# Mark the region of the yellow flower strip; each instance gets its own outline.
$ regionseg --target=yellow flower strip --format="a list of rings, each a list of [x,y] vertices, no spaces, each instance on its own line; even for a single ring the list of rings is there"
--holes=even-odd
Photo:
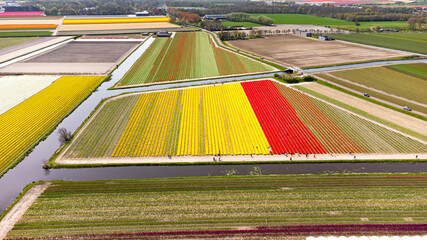
[[[146,94],[141,95],[131,114],[129,123],[121,137],[112,155],[114,157],[121,157],[128,156],[132,157],[147,156],[163,156],[167,155],[167,150],[169,138],[171,135],[172,119],[177,101],[178,91],[168,91],[166,92],[162,92]]]
[[[149,17],[145,18],[109,18],[89,19],[65,19],[62,24],[98,24],[117,23],[137,23],[158,22],[169,22],[171,18],[167,17]]]
[[[46,88],[37,93],[0,116],[0,171],[2,171],[35,143],[40,138],[53,127],[97,86],[103,81],[104,76],[65,76],[60,78]]]
[[[130,120],[113,153],[112,157],[142,157],[175,155],[179,156],[228,155],[269,154],[269,144],[264,134],[248,99],[240,83],[223,85],[164,92],[142,94],[130,115]]]

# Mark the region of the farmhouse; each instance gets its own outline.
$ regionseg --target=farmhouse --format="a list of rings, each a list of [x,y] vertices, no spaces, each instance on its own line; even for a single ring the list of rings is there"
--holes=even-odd
[[[221,20],[226,19],[226,15],[205,15],[203,18],[203,20]]]
[[[135,15],[138,16],[149,16],[150,15],[148,11],[143,11],[141,12],[136,12]]]
[[[312,37],[312,33],[305,31],[298,30],[294,32],[296,33],[294,34],[306,37]]]
[[[328,41],[335,40],[335,39],[325,35],[319,35],[317,39],[325,41]]]
[[[157,37],[170,37],[170,35],[168,31],[166,30],[162,30],[157,33]]]

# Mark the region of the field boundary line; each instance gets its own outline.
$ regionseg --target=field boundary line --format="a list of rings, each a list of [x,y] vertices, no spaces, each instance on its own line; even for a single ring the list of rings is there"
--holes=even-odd
[[[85,167],[97,165],[96,167],[107,167],[113,165],[132,165],[137,164],[156,165],[181,164],[194,165],[198,163],[227,164],[227,163],[240,164],[249,164],[266,162],[289,163],[298,163],[337,162],[352,162],[359,161],[363,162],[389,160],[387,161],[412,160],[416,160],[424,163],[427,158],[427,153],[395,154],[384,154],[380,153],[372,154],[356,153],[350,154],[309,154],[308,157],[304,154],[284,155],[286,154],[248,155],[222,155],[219,163],[212,160],[213,155],[195,156],[188,155],[180,156],[173,156],[170,158],[166,156],[158,157],[129,157],[81,158],[69,158],[57,160],[56,163],[62,165],[66,165],[63,167]]]
[[[129,88],[144,87],[156,85],[163,85],[188,82],[193,82],[205,80],[219,79],[226,78],[245,76],[264,74],[278,72],[276,71],[265,71],[263,72],[259,72],[247,73],[230,75],[226,75],[216,76],[204,78],[196,78],[190,79],[176,80],[159,82],[155,82],[138,84],[129,85],[117,86],[117,83],[114,87],[114,89],[124,89]],[[245,81],[243,80],[237,80],[240,81]]]
[[[27,192],[25,194],[8,212],[3,218],[0,222],[0,240],[5,238],[7,234],[21,218],[30,207],[36,200],[51,184],[51,182],[45,182],[40,184],[35,185]]]
[[[218,48],[220,48],[233,54],[235,54],[239,56],[243,57],[247,59],[264,65],[271,68],[275,68],[274,69],[273,71],[280,71],[280,69],[277,69],[277,68],[270,65],[257,60],[251,58],[238,52],[233,51],[228,48],[224,46],[218,46]],[[217,45],[216,41],[214,40],[212,35],[207,33],[213,42],[215,42],[215,45]]]
[[[260,63],[262,63],[270,67],[272,67],[279,71],[280,70],[275,67],[258,60],[253,59],[245,55],[246,54],[253,56],[251,57],[255,58],[259,58],[261,56],[256,55],[256,54],[246,50],[242,50],[232,45],[232,47],[225,45],[219,38],[216,34],[216,33],[205,30],[203,31],[206,31],[211,38],[215,38],[215,39],[212,39],[216,46],[223,49],[238,55]],[[270,62],[271,63],[282,66],[286,66],[286,68],[292,68],[299,69],[299,68],[291,64],[278,62],[272,59],[268,58],[267,58],[263,60],[265,60]],[[214,40],[216,39],[219,43],[220,42],[222,46],[218,46],[216,41]],[[241,51],[245,53],[245,54],[242,53],[240,53],[240,50]],[[262,56],[262,57],[266,58],[263,56]],[[211,35],[213,34],[214,36]],[[238,51],[239,51],[239,52],[235,52]]]
[[[427,57],[427,55],[425,54],[420,53],[412,52],[401,50],[389,48],[382,47],[373,45],[369,45],[360,43],[354,42],[343,40],[336,39],[335,41],[343,42],[345,43],[357,45],[362,46],[374,48],[380,49],[384,50],[395,51],[408,54],[411,55],[418,55]]]
[[[319,100],[332,106],[336,108],[344,111],[368,121],[369,121],[382,127],[392,131],[400,134],[406,137],[410,138],[419,142],[423,144],[427,144],[427,142],[418,138],[414,137],[410,135],[397,130],[393,128],[387,126],[365,117],[346,109],[329,102],[325,100],[319,98],[307,93],[295,88],[291,88],[313,98]],[[290,86],[273,79],[275,81],[287,87],[289,87]]]
[[[361,87],[366,88],[373,91],[389,96],[395,98],[405,101],[427,108],[427,105],[419,102],[402,97],[392,94],[374,88],[361,84],[339,77],[333,75],[328,72],[324,72],[322,73],[330,77],[335,78],[344,82],[345,82]]]
[[[61,46],[69,42],[70,42],[74,41],[73,37],[61,36],[59,37],[54,37],[57,38],[63,38],[63,39],[57,42],[51,43],[48,42],[53,42],[53,38],[52,41],[43,42],[47,44],[48,45],[43,46],[32,51],[27,52],[20,55],[18,55],[4,61],[0,60],[0,68],[2,68],[20,61],[25,60],[42,53],[49,51],[44,49],[49,48],[56,48]],[[25,57],[29,55],[36,53],[36,52],[40,52],[36,54],[31,56]],[[22,58],[22,59],[18,61],[14,61],[18,58]],[[44,43],[40,43],[35,46],[40,45]],[[33,46],[29,46],[28,48],[35,47]],[[20,50],[25,50],[26,48],[22,49]],[[8,62],[12,62],[8,64],[7,65]]]
[[[62,17],[60,22],[58,23],[57,28],[53,31],[52,36],[56,36],[56,35],[58,32],[60,27],[63,23],[64,19],[65,21],[65,17],[66,16]]]

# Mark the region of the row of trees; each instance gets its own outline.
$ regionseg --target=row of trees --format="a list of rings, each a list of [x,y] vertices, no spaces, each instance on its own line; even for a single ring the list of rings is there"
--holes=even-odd
[[[249,39],[258,38],[262,36],[262,31],[260,30],[252,30],[248,33],[241,31],[235,31],[231,32],[227,31],[222,31],[217,33],[218,37],[223,41],[232,40],[240,40]]]
[[[246,13],[231,13],[227,15],[227,19],[231,21],[240,22],[251,22],[260,24],[265,25],[271,25],[274,23],[273,19],[267,17],[262,15],[256,17]]]
[[[191,23],[197,23],[201,21],[200,15],[177,10],[178,9],[174,8],[169,7],[168,10],[168,12],[173,19],[171,20],[174,22],[180,23],[181,25],[185,25],[186,22]]]
[[[42,8],[46,15],[115,15],[132,14],[139,11],[147,10],[156,15],[162,15],[167,13],[162,7],[164,3],[157,0],[149,0],[145,1],[135,0],[81,0],[33,0],[32,1],[28,1],[23,5],[28,6],[36,6]]]
[[[418,25],[418,28],[421,28],[424,23],[426,23],[426,17],[424,16],[412,16],[412,17],[408,19],[408,28],[411,30],[416,30]]]
[[[198,3],[196,5],[200,8],[188,9],[191,13],[195,13],[200,15],[211,14],[227,14],[235,12],[254,13],[265,13],[288,14],[305,14],[323,17],[329,17],[349,21],[401,21],[406,21],[417,11],[410,8],[398,7],[394,8],[373,6],[351,7],[337,7],[330,5],[315,6],[307,5],[292,5],[288,3],[273,2],[272,4],[267,4],[263,2],[235,2],[232,4]],[[191,2],[184,2],[170,2],[170,4],[191,6]]]

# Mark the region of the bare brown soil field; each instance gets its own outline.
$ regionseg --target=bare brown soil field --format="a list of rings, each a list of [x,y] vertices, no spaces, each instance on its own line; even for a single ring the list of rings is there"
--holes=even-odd
[[[139,42],[127,42],[93,41],[87,42],[83,41],[79,42],[72,42],[52,50],[29,59],[23,62],[13,64],[0,69],[0,74],[71,74],[86,74],[103,75],[107,73],[119,63],[138,46]]]
[[[138,42],[120,42],[98,41],[84,42],[86,41],[74,41],[46,53],[29,59],[23,62],[34,63],[111,63],[118,62],[125,52],[126,53],[138,45]]]
[[[326,96],[328,96],[348,105],[355,107],[372,115],[385,120],[402,127],[419,133],[427,136],[427,125],[424,120],[418,119],[413,117],[373,103],[364,100],[325,86],[317,83],[303,84],[304,87]]]
[[[115,67],[115,63],[16,63],[0,69],[0,75],[13,75],[17,74],[46,75],[55,74],[64,75],[104,75],[106,74]]]
[[[315,39],[290,35],[284,35],[280,36],[270,36],[258,39],[229,41],[228,43],[233,46],[277,61],[286,64],[302,68],[307,67],[311,67],[323,65],[329,65],[354,62],[384,59],[396,57],[408,56],[408,54],[391,50],[387,50],[335,41],[323,41]]]
[[[30,53],[35,51],[55,44],[66,40],[70,38],[71,37],[42,37],[44,38],[39,38],[35,40],[21,44],[13,46],[3,49],[0,50],[0,62],[4,62],[23,55]]]
[[[93,31],[112,30],[116,30],[139,29],[160,29],[179,28],[179,26],[166,22],[156,22],[152,23],[125,23],[103,24],[62,24],[59,28],[59,32],[66,32],[87,31]]]

